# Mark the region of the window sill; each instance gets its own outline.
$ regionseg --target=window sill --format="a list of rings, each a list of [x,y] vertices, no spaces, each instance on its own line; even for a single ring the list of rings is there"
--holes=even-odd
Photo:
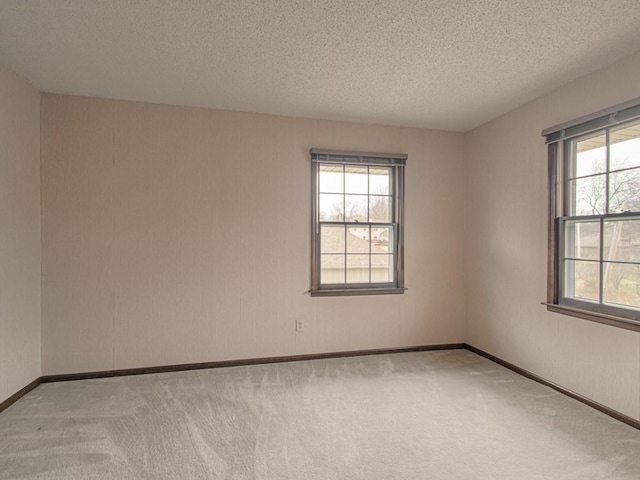
[[[341,296],[350,296],[373,295],[402,294],[408,289],[404,288],[390,288],[386,287],[384,288],[349,289],[335,289],[313,290],[309,291],[311,297]]]
[[[566,315],[616,327],[634,331],[640,332],[640,321],[591,311],[567,306],[564,305],[542,302],[542,304],[547,306],[547,310],[552,312]]]

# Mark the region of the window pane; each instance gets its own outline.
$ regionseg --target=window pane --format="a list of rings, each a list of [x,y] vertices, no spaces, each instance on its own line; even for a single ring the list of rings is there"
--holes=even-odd
[[[319,217],[321,221],[344,221],[344,196],[340,194],[319,194]]]
[[[327,165],[321,164],[319,170],[319,191],[323,193],[343,193],[344,189],[344,175],[343,173],[344,165]]]
[[[350,194],[368,194],[368,167],[356,167],[347,165],[345,168],[345,193]]]
[[[337,253],[345,253],[345,226],[337,226],[321,225],[321,242],[320,246],[322,254]]]
[[[570,215],[584,215],[605,214],[606,192],[606,175],[599,175],[592,177],[569,181],[570,202]]]
[[[368,218],[368,207],[367,202],[368,196],[364,195],[345,195],[346,217],[346,222],[367,222]]]
[[[606,172],[606,157],[607,153],[606,148],[606,134],[601,134],[596,136],[580,140],[575,143],[575,148],[576,156],[574,168],[574,172],[570,173],[570,177],[578,177]]]
[[[382,283],[393,282],[393,255],[381,254],[373,254],[371,257],[371,283]]]
[[[609,213],[619,213],[627,211],[640,211],[640,169],[634,169],[611,173],[610,175],[609,196]]]
[[[604,231],[604,260],[611,261],[623,261],[640,262],[640,220],[636,219],[632,220],[627,220],[609,221],[605,222]]]
[[[614,264],[605,262],[603,271],[604,281],[604,302],[640,308],[640,265],[632,264]]]
[[[369,254],[370,248],[369,240],[370,236],[370,230],[368,224],[361,227],[348,227],[347,242],[347,253],[362,253]]]
[[[599,260],[600,256],[600,222],[575,222],[571,221],[565,223],[565,248],[564,257],[583,259]]]
[[[640,167],[640,124],[636,124],[619,129],[610,131],[610,170],[616,170],[624,168]]]
[[[371,222],[382,222],[389,223],[391,222],[390,207],[390,197],[384,196],[371,195],[369,198],[370,205],[370,209],[369,213]]]
[[[389,253],[393,252],[394,245],[393,236],[393,228],[389,227],[374,226],[372,228],[372,253]]]
[[[599,301],[599,262],[564,260],[565,269],[564,274],[564,296],[575,298],[586,300]]]
[[[345,255],[321,255],[320,276],[320,282],[324,284],[328,284],[345,283]]]
[[[369,174],[369,193],[377,195],[389,195],[390,191],[390,181],[391,177],[389,168],[370,167]]]
[[[347,283],[369,283],[369,255],[347,255],[347,271],[346,273]]]

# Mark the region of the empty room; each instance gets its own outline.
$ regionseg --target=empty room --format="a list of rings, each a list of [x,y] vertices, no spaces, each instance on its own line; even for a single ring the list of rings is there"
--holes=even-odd
[[[344,479],[348,480],[475,479],[640,479],[640,3],[636,0],[143,0],[0,0],[0,479]]]

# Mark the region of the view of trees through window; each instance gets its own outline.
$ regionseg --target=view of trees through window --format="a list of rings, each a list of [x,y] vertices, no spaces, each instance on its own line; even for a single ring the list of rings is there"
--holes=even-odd
[[[318,210],[320,234],[320,282],[324,284],[357,283],[393,283],[394,266],[393,177],[391,167],[322,164],[319,167],[318,190]]]
[[[640,123],[607,129],[589,136],[570,141],[568,173],[566,181],[566,218],[563,229],[564,296],[595,303],[635,308],[640,308]]]

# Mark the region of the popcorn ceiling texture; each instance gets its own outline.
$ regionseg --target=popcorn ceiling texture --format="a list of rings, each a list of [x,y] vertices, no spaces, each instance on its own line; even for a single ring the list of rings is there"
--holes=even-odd
[[[423,1],[307,0],[162,1],[2,0],[0,4],[0,62],[11,68],[42,91],[295,116],[466,131],[640,48],[640,3],[636,0],[427,0]]]

